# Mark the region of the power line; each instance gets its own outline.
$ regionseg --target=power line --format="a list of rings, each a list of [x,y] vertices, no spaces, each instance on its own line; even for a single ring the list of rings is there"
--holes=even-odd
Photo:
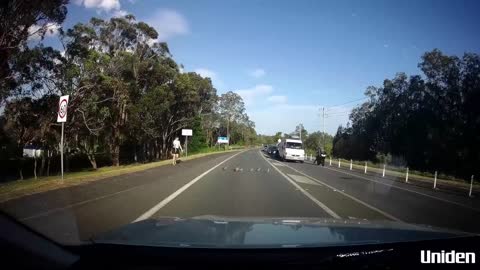
[[[348,113],[344,113],[342,114],[338,114],[326,115],[326,118],[332,117],[343,116],[347,116],[350,114]]]
[[[352,109],[348,109],[348,110],[333,112],[327,114],[327,116],[329,115],[342,114],[347,113],[351,113]]]
[[[353,99],[355,100],[350,100],[350,101],[335,105],[331,106],[328,109],[327,107],[327,111],[335,107],[337,107],[348,104],[355,102],[357,102],[363,100],[368,99],[368,97],[362,97],[364,98]]]

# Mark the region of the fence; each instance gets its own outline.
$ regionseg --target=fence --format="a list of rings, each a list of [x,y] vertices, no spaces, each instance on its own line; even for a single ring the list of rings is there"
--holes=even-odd
[[[347,170],[360,172],[364,174],[374,175],[380,178],[387,178],[393,180],[398,181],[436,190],[449,191],[455,193],[468,195],[469,197],[473,197],[475,191],[480,191],[480,185],[475,182],[475,176],[471,174],[469,181],[459,179],[440,173],[440,171],[428,172],[422,172],[410,170],[408,167],[393,166],[388,164],[378,164],[367,161],[349,160],[342,159],[340,158],[328,157],[326,161],[326,165],[333,167]],[[306,160],[314,160],[315,156],[307,156]]]

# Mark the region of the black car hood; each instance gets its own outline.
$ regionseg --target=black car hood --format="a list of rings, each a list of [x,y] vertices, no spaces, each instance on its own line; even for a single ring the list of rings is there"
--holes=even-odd
[[[312,247],[399,242],[439,239],[471,235],[471,234],[397,222],[384,221],[350,220],[311,218],[240,218],[213,216],[202,216],[188,219],[174,217],[168,217],[156,219],[149,219],[133,223],[112,231],[99,235],[91,240],[95,243],[100,243],[178,247],[227,248],[261,248],[284,247]]]

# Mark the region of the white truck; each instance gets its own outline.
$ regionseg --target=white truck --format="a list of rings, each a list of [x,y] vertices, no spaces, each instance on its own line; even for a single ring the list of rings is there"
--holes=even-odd
[[[299,139],[282,139],[277,145],[279,153],[279,156],[282,161],[288,160],[304,162],[305,158],[305,152],[303,148],[303,144],[301,140]]]

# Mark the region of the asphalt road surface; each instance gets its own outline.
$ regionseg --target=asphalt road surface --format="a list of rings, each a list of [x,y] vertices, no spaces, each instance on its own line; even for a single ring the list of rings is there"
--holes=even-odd
[[[316,217],[337,219],[386,220],[419,224],[471,232],[480,232],[480,200],[463,195],[433,190],[394,180],[334,166],[319,166],[308,163],[282,162],[272,159],[256,148],[246,151],[217,154],[180,163],[176,166],[165,166],[115,177],[83,185],[36,194],[2,203],[0,208],[36,230],[55,240],[64,243],[76,243],[136,221],[164,216],[175,217],[194,217],[208,215],[235,217],[281,217],[287,218]]]

